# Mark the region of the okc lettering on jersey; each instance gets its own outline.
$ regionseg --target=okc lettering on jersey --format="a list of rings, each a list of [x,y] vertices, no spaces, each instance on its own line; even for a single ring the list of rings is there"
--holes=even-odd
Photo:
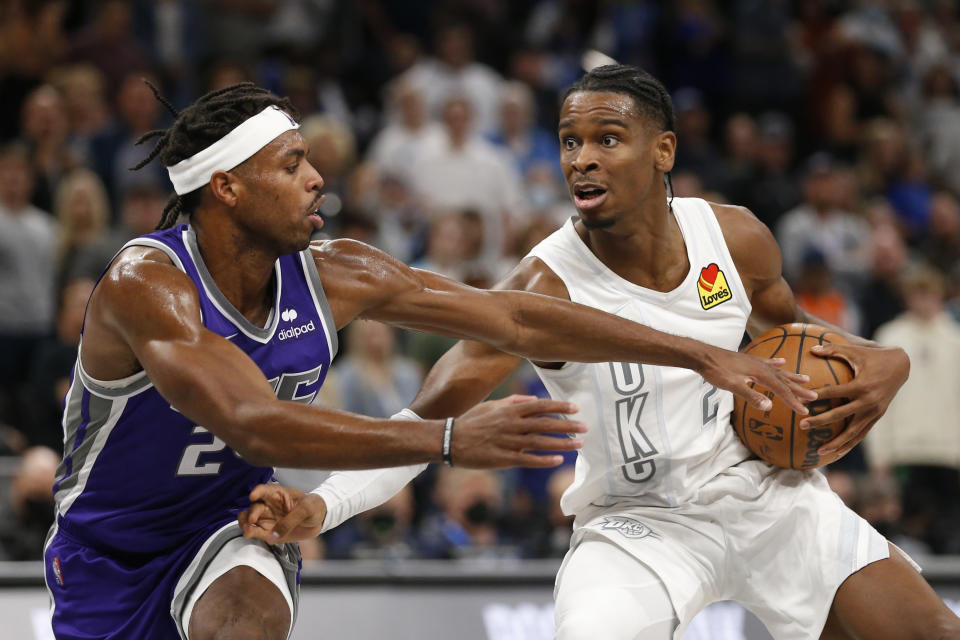
[[[708,266],[701,269],[701,273],[697,285],[701,305],[704,310],[712,308],[726,301],[732,299],[732,294],[722,270],[721,271],[716,263],[710,263]]]
[[[655,532],[642,522],[623,516],[605,516],[600,524],[602,529],[616,531],[627,538],[636,539],[647,537],[651,537],[657,539],[662,539],[661,535]]]

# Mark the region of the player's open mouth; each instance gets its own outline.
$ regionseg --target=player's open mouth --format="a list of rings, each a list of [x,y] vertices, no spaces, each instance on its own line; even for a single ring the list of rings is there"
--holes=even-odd
[[[581,210],[594,208],[599,206],[605,201],[607,194],[607,189],[598,185],[586,183],[582,183],[574,186],[573,191],[574,202],[577,208]]]
[[[324,223],[320,213],[320,209],[326,199],[326,195],[320,195],[311,206],[307,215],[308,218],[318,231],[322,227]]]

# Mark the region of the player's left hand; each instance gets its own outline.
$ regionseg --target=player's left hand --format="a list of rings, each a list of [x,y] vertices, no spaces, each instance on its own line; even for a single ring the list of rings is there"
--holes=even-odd
[[[321,531],[326,514],[326,504],[320,496],[277,484],[261,484],[254,488],[250,495],[251,504],[250,508],[238,514],[238,520],[243,530],[244,537],[259,539],[271,544],[277,544],[298,541],[316,537]]]
[[[860,442],[886,410],[898,390],[907,379],[910,367],[909,358],[903,350],[897,347],[827,344],[813,347],[812,351],[816,356],[837,358],[846,362],[854,372],[854,377],[849,383],[823,387],[816,390],[819,398],[847,398],[847,402],[821,414],[804,418],[799,424],[801,429],[815,428],[853,416],[846,429],[818,449],[819,455],[827,455],[839,451],[844,455]]]

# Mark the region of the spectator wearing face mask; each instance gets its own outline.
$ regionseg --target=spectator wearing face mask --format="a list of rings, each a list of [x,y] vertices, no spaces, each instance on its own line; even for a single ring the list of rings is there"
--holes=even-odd
[[[344,558],[374,560],[404,560],[420,557],[419,544],[414,531],[415,499],[412,488],[409,484],[398,493],[382,504],[358,515],[353,519],[323,535],[327,548],[328,558]]]
[[[501,535],[498,525],[503,506],[501,477],[493,471],[445,467],[438,470],[433,500],[442,510],[428,516],[421,529],[421,538],[425,557],[446,559],[518,557],[519,550]]]

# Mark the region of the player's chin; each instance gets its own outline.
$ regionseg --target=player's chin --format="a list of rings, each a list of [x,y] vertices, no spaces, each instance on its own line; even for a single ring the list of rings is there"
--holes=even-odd
[[[579,217],[584,226],[588,229],[593,230],[610,228],[616,224],[617,220],[617,216],[611,213],[606,215],[593,211],[587,212],[579,211]]]

